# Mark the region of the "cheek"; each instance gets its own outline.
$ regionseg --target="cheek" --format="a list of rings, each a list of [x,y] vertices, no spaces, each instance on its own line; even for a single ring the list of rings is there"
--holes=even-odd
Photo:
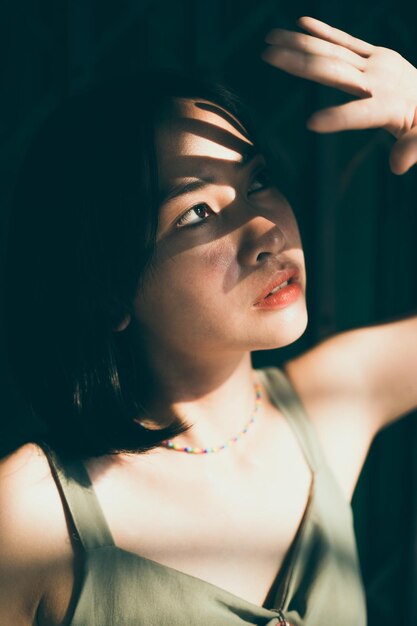
[[[226,239],[213,242],[206,246],[195,249],[184,261],[185,270],[181,284],[175,279],[184,299],[190,308],[198,307],[213,312],[218,304],[218,297],[228,291],[227,285],[236,283],[239,273],[236,252],[231,241]]]
[[[146,299],[151,303],[156,298],[161,299],[161,294],[175,294],[175,299],[190,305],[195,300],[201,301],[202,297],[208,300],[213,299],[214,292],[224,291],[224,285],[238,277],[238,267],[236,253],[231,241],[220,239],[205,245],[200,245],[170,257],[158,255],[148,281],[149,288],[145,288]]]
[[[288,239],[291,244],[293,248],[302,248],[300,232],[298,226],[297,222],[293,219],[289,219],[286,226],[288,233]]]
[[[173,257],[158,261],[145,282],[143,292],[137,299],[135,305],[136,318],[144,328],[155,332],[172,344],[178,342],[182,347],[190,342],[210,340],[222,331],[223,325],[221,313],[224,309],[222,295],[226,292],[225,285],[226,277],[239,276],[235,250],[231,242],[218,240],[207,245],[201,245]]]
[[[286,200],[280,215],[278,225],[285,234],[287,240],[291,247],[297,247],[297,248],[301,246],[301,239],[297,221],[295,217],[294,213],[289,204],[288,204]]]
[[[203,261],[207,269],[207,275],[215,281],[223,284],[225,280],[227,282],[238,277],[238,267],[236,251],[231,244],[224,241],[222,241],[211,247],[207,250],[203,258]]]

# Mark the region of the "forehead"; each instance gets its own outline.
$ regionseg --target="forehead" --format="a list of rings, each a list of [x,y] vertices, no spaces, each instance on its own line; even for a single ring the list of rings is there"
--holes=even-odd
[[[242,124],[230,113],[218,105],[205,100],[175,99],[169,112],[164,118],[157,131],[157,151],[161,178],[191,177],[200,166],[220,165],[226,161],[244,161],[253,150],[254,145]]]

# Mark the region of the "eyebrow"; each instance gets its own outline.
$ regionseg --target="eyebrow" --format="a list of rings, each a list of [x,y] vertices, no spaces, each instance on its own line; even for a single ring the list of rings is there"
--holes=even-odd
[[[175,198],[204,188],[215,182],[215,179],[211,176],[196,176],[185,178],[182,182],[175,185],[169,186],[162,190],[159,200],[159,204],[161,205]],[[242,154],[242,160],[234,162],[234,166],[240,169],[246,166],[258,156],[259,152],[252,146]]]

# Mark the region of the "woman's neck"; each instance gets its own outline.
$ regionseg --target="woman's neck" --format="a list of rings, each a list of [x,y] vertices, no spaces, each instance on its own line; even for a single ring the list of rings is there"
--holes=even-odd
[[[254,411],[255,401],[254,376],[249,353],[225,357],[200,355],[187,358],[177,356],[169,358],[158,359],[154,352],[151,364],[155,388],[149,408],[149,415],[153,424],[163,425],[167,415],[177,415],[187,424],[191,426],[189,430],[176,438],[177,445],[203,448],[220,445],[239,433],[247,423]]]

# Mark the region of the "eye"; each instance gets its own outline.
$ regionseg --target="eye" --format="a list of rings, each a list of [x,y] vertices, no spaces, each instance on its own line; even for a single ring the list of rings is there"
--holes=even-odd
[[[212,209],[205,203],[200,203],[195,205],[185,212],[176,223],[177,227],[191,226],[195,226],[204,223],[209,215],[213,213]]]
[[[269,172],[267,168],[263,168],[263,169],[257,172],[253,178],[251,184],[249,188],[248,193],[255,193],[266,189],[272,186],[271,178]]]

